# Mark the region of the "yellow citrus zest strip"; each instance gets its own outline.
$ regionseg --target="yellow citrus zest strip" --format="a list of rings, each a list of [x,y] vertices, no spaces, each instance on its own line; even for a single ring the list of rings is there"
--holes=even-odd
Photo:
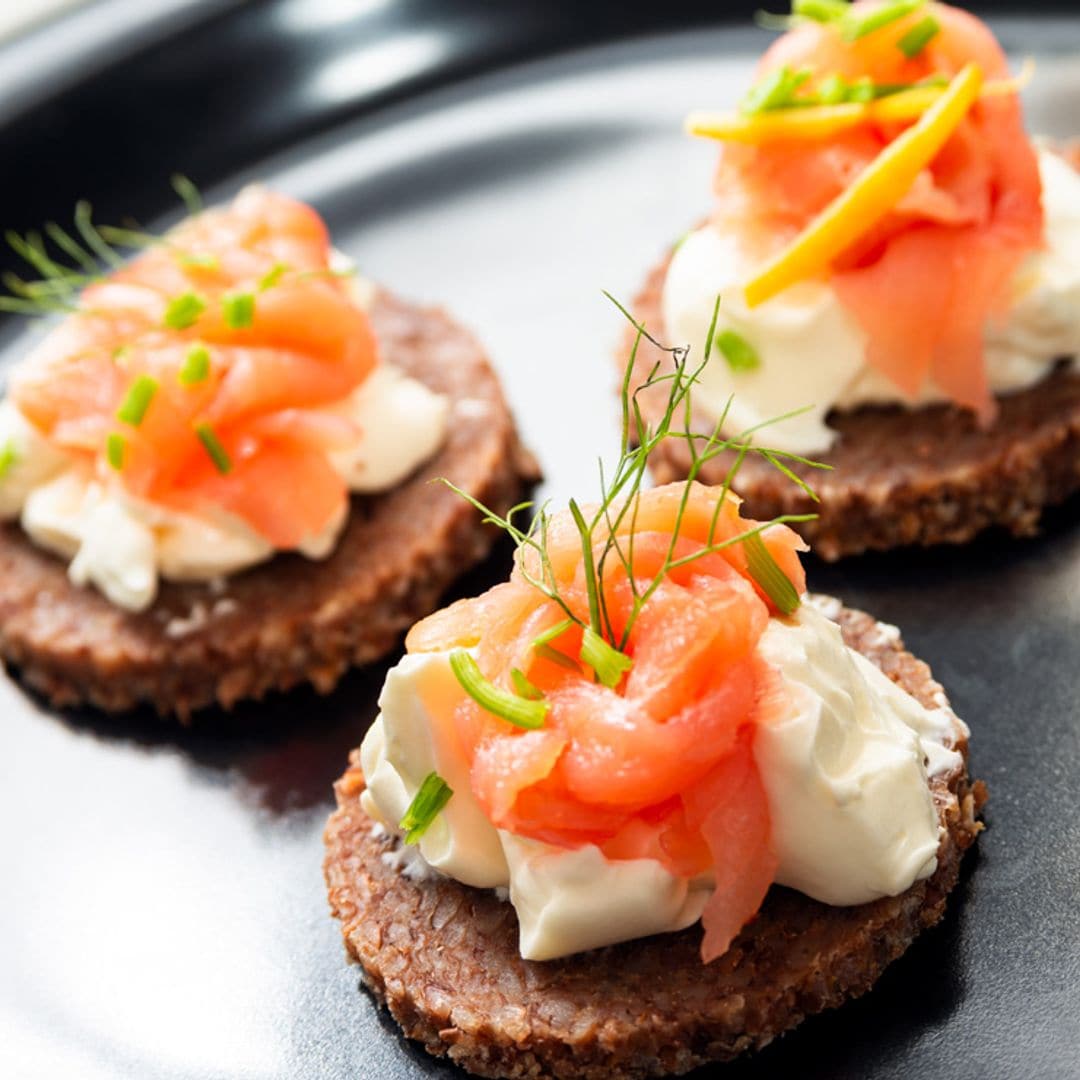
[[[780,139],[823,139],[867,121],[898,122],[917,119],[946,92],[947,87],[915,87],[866,103],[847,103],[783,109],[751,116],[697,112],[688,115],[685,126],[690,135],[757,145]],[[1034,62],[1027,59],[1018,77],[985,82],[980,97],[991,98],[1015,94],[1029,84],[1034,74]]]
[[[952,81],[937,100],[916,123],[891,142],[863,171],[850,186],[822,211],[793,241],[758,272],[745,287],[746,303],[754,308],[797,282],[825,271],[833,259],[871,228],[904,197],[921,171],[931,162],[977,100],[982,86],[982,70],[977,64],[969,63]]]

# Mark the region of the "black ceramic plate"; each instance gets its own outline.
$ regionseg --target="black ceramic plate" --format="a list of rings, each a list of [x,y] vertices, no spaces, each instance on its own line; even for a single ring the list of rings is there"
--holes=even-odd
[[[689,107],[729,103],[739,90],[765,37],[748,28],[748,10],[726,24],[713,3],[648,5],[325,0],[149,4],[107,0],[0,51],[0,211],[20,228],[69,213],[76,197],[90,196],[111,219],[128,212],[149,220],[167,211],[169,172],[183,169],[219,197],[258,177],[315,203],[364,270],[414,298],[443,301],[487,341],[555,497],[592,491],[595,455],[613,447],[611,348],[621,325],[599,290],[629,297],[650,262],[707,207],[713,149],[682,138],[679,121]],[[459,1075],[407,1045],[359,987],[327,908],[320,867],[331,784],[371,719],[383,669],[356,674],[328,701],[303,692],[245,711],[223,731],[179,732],[148,718],[51,713],[0,676],[0,1075],[15,1077],[406,1078]],[[1056,513],[1040,539],[810,567],[811,583],[902,627],[908,643],[930,662],[973,729],[973,765],[993,791],[984,834],[945,921],[893,966],[870,996],[808,1024],[752,1060],[715,1073],[727,1077],[1063,1077],[1080,1075],[1080,649],[1080,506]],[[1080,17],[1029,13],[995,19],[1009,50],[1038,56],[1041,75],[1027,97],[1033,127],[1063,136],[1080,128]],[[505,551],[467,589],[507,569]],[[15,327],[6,327],[6,362],[18,353]]]

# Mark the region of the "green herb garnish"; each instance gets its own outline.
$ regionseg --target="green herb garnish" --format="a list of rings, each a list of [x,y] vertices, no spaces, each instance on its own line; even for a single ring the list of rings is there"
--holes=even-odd
[[[109,464],[116,471],[122,470],[125,458],[126,441],[120,433],[110,433],[106,440],[106,457]]]
[[[541,700],[544,696],[543,692],[531,682],[519,668],[513,667],[510,673],[516,694],[520,697],[529,700]]]
[[[615,688],[632,666],[632,659],[609,644],[588,625],[584,629],[580,657],[582,662],[592,668],[599,682],[610,688]]]
[[[172,299],[169,303],[162,321],[166,327],[176,330],[183,330],[192,326],[206,309],[206,303],[204,299],[194,292],[187,292]]]
[[[194,432],[220,474],[225,475],[232,471],[232,463],[230,457],[218,437],[209,424],[205,423],[199,423],[194,426]]]
[[[730,400],[709,432],[694,431],[690,394],[707,360],[692,369],[688,366],[688,347],[668,348],[655,339],[616,301],[608,296],[635,328],[636,338],[624,375],[621,398],[622,428],[620,456],[612,471],[600,466],[600,500],[597,507],[586,510],[573,500],[568,508],[580,538],[589,615],[579,616],[560,592],[546,547],[551,516],[547,504],[540,506],[524,528],[515,519],[533,504],[520,504],[502,516],[444,478],[446,484],[482,513],[485,521],[505,530],[517,546],[517,569],[522,578],[561,609],[566,618],[533,640],[535,654],[576,669],[576,663],[549,644],[575,625],[583,630],[580,656],[607,685],[616,685],[631,663],[626,651],[635,622],[644,606],[671,572],[751,538],[773,524],[810,521],[815,514],[782,515],[723,540],[715,537],[721,513],[738,470],[748,456],[760,456],[816,499],[810,486],[787,462],[822,470],[830,467],[787,452],[756,445],[752,438],[768,424],[758,425],[732,438],[722,434],[730,408]],[[635,525],[649,457],[665,439],[684,440],[691,460],[667,553],[652,579],[643,579],[633,573]],[[730,460],[704,544],[687,555],[677,555],[682,526],[694,481],[699,481],[703,468],[723,454]],[[605,574],[618,565],[632,592],[631,611],[617,632],[607,609]],[[670,365],[657,364],[636,389],[632,387],[638,350],[644,340],[671,356]],[[641,395],[665,392],[668,398],[658,423],[647,424],[639,402]],[[494,710],[531,704],[491,686],[494,693],[506,695]],[[805,411],[800,409],[768,423],[778,422]],[[786,606],[791,598],[781,595]]]
[[[425,778],[398,825],[403,830],[405,843],[410,845],[418,842],[426,832],[453,795],[452,788],[435,772],[431,772]]]
[[[117,419],[134,427],[140,426],[159,388],[158,381],[149,375],[140,375],[131,386],[124,400],[117,411]]]
[[[95,224],[90,204],[84,200],[75,204],[73,233],[54,222],[47,222],[42,231],[33,230],[23,235],[9,231],[4,237],[12,250],[40,276],[37,280],[25,280],[15,274],[7,273],[2,277],[10,295],[0,297],[0,311],[39,316],[79,311],[79,295],[84,288],[101,280],[105,271],[123,266],[125,256],[115,247],[141,248],[158,244],[170,245],[167,237],[152,235],[135,229]],[[182,180],[181,187],[191,213],[201,209],[201,200],[190,181]],[[178,257],[189,265],[207,265],[206,259],[217,265],[216,257],[178,252]]]
[[[490,682],[484,677],[472,655],[463,649],[456,649],[451,652],[449,660],[452,671],[465,692],[485,710],[518,727],[531,730],[542,727],[550,707],[546,702],[529,699],[501,689]]]
[[[791,107],[799,102],[795,94],[813,75],[811,68],[805,68],[795,71],[786,65],[771,72],[749,90],[740,105],[740,109],[744,115],[755,115],[763,112]]]
[[[277,262],[260,280],[257,287],[258,292],[264,292],[272,288],[279,283],[282,278],[288,271],[288,265],[282,262]]]
[[[0,448],[0,481],[15,467],[19,460],[19,454],[14,439],[8,439]]]
[[[897,21],[924,6],[927,0],[892,0],[873,9],[861,10],[850,9],[840,18],[840,29],[845,40],[850,42],[858,40]]]
[[[190,215],[195,216],[203,211],[203,201],[199,189],[189,178],[182,174],[176,173],[171,176],[171,186],[184,203]]]
[[[177,257],[182,266],[196,269],[217,270],[220,266],[220,259],[215,255],[210,253],[190,252],[180,252]]]
[[[725,329],[715,337],[715,344],[725,359],[730,369],[735,372],[746,372],[758,369],[761,363],[757,350],[743,337],[735,331],[730,329]]]
[[[906,58],[912,59],[919,55],[934,37],[940,33],[941,26],[937,19],[929,14],[902,35],[896,45]]]
[[[203,382],[208,378],[210,371],[210,355],[208,349],[203,345],[199,344],[194,346],[190,349],[178,374],[179,382],[185,386],[192,386]]]
[[[927,0],[889,0],[873,9],[856,9],[846,0],[793,0],[791,15],[785,16],[759,11],[755,17],[759,25],[771,30],[787,30],[807,22],[813,22],[834,27],[838,30],[845,41],[853,42],[887,26],[924,6]]]
[[[785,614],[791,614],[800,606],[801,600],[793,584],[777,563],[765,545],[759,533],[754,533],[745,540],[744,545],[749,573],[753,579],[770,598],[779,611]]]
[[[250,327],[253,323],[255,311],[255,296],[251,293],[236,293],[227,295],[222,298],[222,311],[226,325],[232,329],[241,329]]]

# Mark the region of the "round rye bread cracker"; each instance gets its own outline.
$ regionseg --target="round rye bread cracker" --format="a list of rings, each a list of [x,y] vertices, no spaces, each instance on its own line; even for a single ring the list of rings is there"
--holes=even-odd
[[[547,962],[524,961],[518,953],[518,926],[513,908],[495,895],[434,874],[420,879],[401,873],[398,841],[364,814],[359,803],[364,784],[357,751],[336,789],[338,808],[327,825],[325,870],[331,909],[341,923],[348,954],[362,966],[364,981],[411,1038],[478,1076],[607,1080],[680,1074],[711,1061],[725,1061],[766,1044],[807,1017],[867,991],[888,964],[901,955],[919,933],[942,918],[948,893],[957,883],[961,857],[981,828],[975,817],[986,796],[982,782],[968,782],[966,730],[954,719],[953,745],[964,758],[954,772],[931,779],[931,788],[943,828],[936,872],[898,896],[855,907],[830,907],[789,889],[773,886],[758,916],[744,928],[725,955],[707,966],[700,961],[701,925]],[[845,639],[927,707],[951,709],[927,666],[905,650],[894,629],[824,598],[814,600],[840,622]]]
[[[745,501],[747,515],[763,521],[784,514],[817,513],[817,520],[793,525],[824,560],[903,546],[966,543],[988,527],[1001,526],[1018,536],[1035,534],[1043,511],[1080,491],[1080,371],[1064,360],[1034,387],[998,397],[999,413],[992,427],[980,430],[971,412],[946,404],[912,407],[874,405],[830,412],[827,424],[839,434],[831,450],[812,457],[833,467],[827,472],[793,464],[793,470],[809,482],[822,501],[816,503],[761,457],[746,458],[733,485]],[[669,345],[662,312],[662,295],[671,253],[648,277],[631,310],[655,339]],[[657,483],[686,478],[691,462],[684,440],[667,439],[657,449],[649,461]],[[643,338],[635,360],[634,385],[641,385],[655,364],[670,368],[672,358]],[[666,401],[666,384],[639,397],[646,420],[655,424]],[[720,455],[702,469],[701,481],[721,484],[734,459],[734,453]],[[636,333],[628,327],[618,358],[621,369],[629,356]],[[1062,152],[1074,166],[1080,166],[1080,143]],[[699,414],[696,429],[710,430],[712,422]]]
[[[452,400],[447,437],[440,451],[395,490],[374,496],[353,496],[348,523],[332,555],[322,562],[287,554],[214,585],[163,583],[158,599],[146,613],[131,613],[111,604],[95,590],[72,585],[64,562],[35,546],[16,524],[0,525],[0,656],[56,707],[87,703],[110,711],[146,704],[186,721],[194,710],[216,704],[224,707],[307,682],[329,693],[349,666],[372,662],[393,649],[411,623],[433,610],[452,581],[487,554],[498,535],[462,498],[432,479],[443,476],[500,512],[515,504],[540,475],[535,460],[522,446],[499,384],[478,341],[440,310],[413,306],[379,291],[370,312],[382,359]]]

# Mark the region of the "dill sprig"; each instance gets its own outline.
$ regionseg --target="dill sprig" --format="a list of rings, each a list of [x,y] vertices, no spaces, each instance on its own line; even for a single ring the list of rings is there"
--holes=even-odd
[[[630,665],[625,653],[633,627],[643,608],[671,572],[737,544],[750,542],[750,572],[782,611],[791,612],[799,601],[796,592],[759,538],[770,526],[811,521],[816,514],[783,514],[724,539],[716,539],[720,516],[737,474],[749,456],[759,456],[817,501],[813,488],[790,467],[793,462],[819,470],[831,467],[785,451],[757,445],[754,437],[764,428],[806,411],[799,410],[755,426],[732,438],[723,434],[733,401],[729,400],[709,431],[695,431],[691,392],[710,358],[716,335],[720,298],[716,301],[703,358],[691,367],[689,346],[669,347],[660,342],[613,297],[604,293],[635,329],[635,339],[622,380],[620,453],[612,470],[599,461],[600,501],[594,508],[584,508],[572,498],[567,506],[580,538],[588,603],[588,618],[579,617],[560,593],[546,546],[552,517],[548,502],[541,505],[524,528],[517,523],[519,516],[533,508],[533,503],[521,503],[502,516],[447,480],[441,481],[481,512],[485,520],[506,532],[518,546],[517,564],[523,579],[560,607],[567,619],[533,641],[534,652],[576,666],[574,659],[552,648],[551,642],[575,624],[583,630],[584,646],[578,657],[605,684],[615,686]],[[663,563],[652,578],[644,580],[634,574],[634,546],[638,511],[650,456],[666,439],[684,440],[690,457],[690,465]],[[731,455],[704,545],[689,554],[676,554],[693,483],[699,479],[708,464],[722,455]],[[631,611],[623,629],[617,630],[606,600],[605,576],[615,565],[623,569],[631,591]],[[634,386],[638,352],[645,341],[669,355],[670,363],[658,362],[639,385]],[[666,388],[667,400],[657,422],[649,424],[640,404],[644,395]]]
[[[51,221],[40,230],[31,230],[24,234],[9,230],[4,233],[4,239],[13,252],[38,276],[27,280],[13,272],[6,272],[1,279],[9,294],[0,298],[0,311],[33,316],[46,316],[80,311],[79,296],[85,288],[104,279],[109,272],[122,266],[131,252],[157,245],[172,246],[168,236],[154,235],[137,228],[94,223],[92,205],[84,199],[76,203],[71,230]],[[195,185],[187,177],[173,176],[173,185],[191,215],[202,211],[202,200]],[[177,256],[197,264],[202,256],[197,252],[187,252],[177,249]]]

